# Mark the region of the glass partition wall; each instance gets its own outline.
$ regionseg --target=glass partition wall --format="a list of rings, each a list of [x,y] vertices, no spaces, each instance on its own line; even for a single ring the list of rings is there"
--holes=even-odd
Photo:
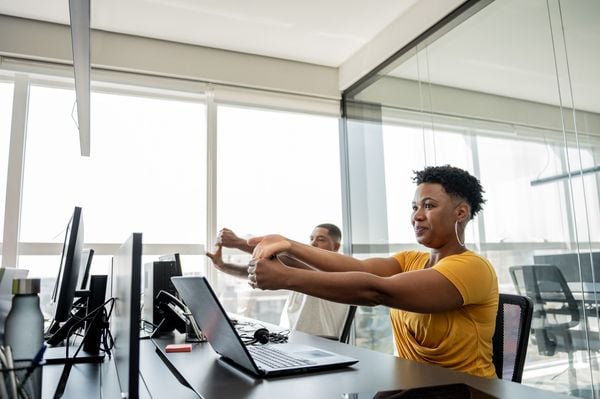
[[[600,50],[600,3],[592,0],[569,2],[553,0],[499,0],[491,1],[469,1],[344,93],[343,99],[344,129],[341,137],[348,189],[346,194],[347,250],[358,257],[389,255],[402,249],[418,249],[410,225],[411,201],[415,190],[412,171],[431,165],[451,164],[468,170],[481,179],[487,201],[483,212],[470,225],[466,235],[467,247],[483,254],[493,263],[498,274],[501,292],[520,293],[534,298],[535,311],[524,374],[523,383],[583,397],[600,397],[597,356],[600,350],[597,290],[600,284],[600,215],[598,182],[600,167]],[[386,309],[361,308],[356,315],[356,344],[392,352]],[[541,270],[558,270],[550,280]],[[557,301],[547,300],[548,289]]]

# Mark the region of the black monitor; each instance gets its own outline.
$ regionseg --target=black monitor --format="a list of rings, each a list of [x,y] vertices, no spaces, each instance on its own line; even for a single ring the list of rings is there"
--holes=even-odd
[[[160,256],[159,259],[161,261],[174,262],[175,266],[168,275],[166,279],[167,287],[163,287],[160,289],[165,289],[174,295],[179,298],[179,295],[171,280],[171,277],[176,276],[183,276],[181,262],[179,253],[175,253],[173,254],[169,254]]]
[[[70,316],[74,298],[75,292],[79,287],[77,286],[81,264],[82,253],[84,237],[82,211],[81,207],[75,207],[71,218],[67,226],[63,247],[60,266],[56,282],[51,299],[55,307],[53,319],[55,324],[66,321]]]
[[[94,253],[94,249],[84,249],[81,256],[80,269],[78,278],[77,283],[77,289],[81,290],[85,290],[88,288],[89,276],[90,271],[93,257]]]
[[[175,254],[171,254],[160,256],[159,259],[161,261],[174,261],[175,263],[178,274],[177,275],[181,276],[182,274],[182,270],[180,258],[180,254],[178,253],[173,253]]]
[[[137,399],[139,395],[139,354],[140,314],[142,237],[142,233],[133,233],[117,252],[113,258],[112,275],[113,296],[115,301],[111,324],[111,329],[114,340],[114,359],[120,390],[123,398]]]

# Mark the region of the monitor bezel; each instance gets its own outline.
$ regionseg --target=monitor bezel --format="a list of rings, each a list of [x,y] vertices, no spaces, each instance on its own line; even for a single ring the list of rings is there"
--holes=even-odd
[[[78,286],[77,285],[81,264],[81,256],[83,248],[84,234],[82,212],[82,207],[75,207],[72,215],[67,225],[59,269],[52,297],[52,301],[54,305],[54,313],[53,318],[54,322],[64,322],[68,320],[71,314],[71,310]]]
[[[139,342],[141,311],[140,306],[141,286],[142,244],[142,233],[133,233],[118,250],[113,258],[112,273],[112,286],[115,305],[111,323],[111,328],[114,340],[114,358],[120,390],[123,397],[130,399],[137,399],[139,395]]]

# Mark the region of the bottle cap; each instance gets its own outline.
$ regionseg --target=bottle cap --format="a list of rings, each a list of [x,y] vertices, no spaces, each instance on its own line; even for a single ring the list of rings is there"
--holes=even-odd
[[[13,279],[12,291],[13,295],[39,294],[40,290],[40,278],[32,278],[28,279],[26,278],[24,279]]]

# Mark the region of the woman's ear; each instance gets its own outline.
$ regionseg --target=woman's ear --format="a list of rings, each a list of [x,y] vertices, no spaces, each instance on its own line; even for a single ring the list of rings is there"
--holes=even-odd
[[[461,223],[467,222],[470,218],[470,208],[467,202],[465,201],[461,201],[457,207],[456,210],[457,221]]]

